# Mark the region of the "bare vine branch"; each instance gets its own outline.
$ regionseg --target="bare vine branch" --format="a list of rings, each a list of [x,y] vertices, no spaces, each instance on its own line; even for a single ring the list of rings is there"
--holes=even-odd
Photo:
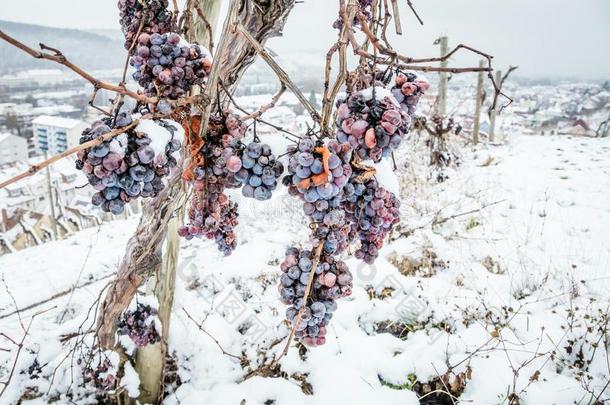
[[[250,33],[244,26],[242,23],[238,23],[236,29],[250,44],[275,73],[279,80],[296,96],[299,101],[305,108],[315,122],[320,122],[320,116],[314,107],[309,102],[297,86],[293,82],[288,75],[277,63],[273,58],[255,38]]]
[[[28,46],[0,30],[0,39],[5,41],[27,53],[34,58],[48,60],[62,65],[73,71],[78,75],[92,84],[95,88],[99,88],[107,90],[130,97],[138,101],[146,103],[156,103],[157,97],[148,97],[128,89],[123,85],[114,85],[97,79],[73,63],[68,59],[58,50],[42,44],[39,45],[43,51],[36,51]],[[45,50],[51,50],[53,54],[42,52]]]
[[[285,84],[282,81],[280,84],[280,88],[276,94],[274,95],[269,103],[262,106],[255,112],[242,117],[243,121],[251,119],[257,120],[267,111],[275,106],[278,101],[287,89]]]
[[[87,149],[100,144],[121,134],[128,131],[138,125],[140,120],[149,118],[153,115],[146,115],[139,119],[135,120],[129,125],[125,127],[115,129],[92,140],[71,148],[59,154],[53,156],[36,165],[31,165],[29,169],[1,183],[0,184],[0,189],[1,189],[22,179],[32,176],[41,170],[66,157],[76,153],[81,150]]]

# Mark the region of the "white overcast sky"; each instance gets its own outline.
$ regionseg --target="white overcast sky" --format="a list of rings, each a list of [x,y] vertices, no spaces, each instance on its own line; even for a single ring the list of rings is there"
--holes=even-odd
[[[442,34],[450,36],[450,44],[465,43],[495,55],[498,67],[503,68],[510,64],[521,65],[521,74],[532,76],[577,76],[585,78],[610,79],[610,0],[412,0],[426,23],[423,27],[418,25],[414,17],[408,13],[405,0],[399,0],[403,5],[401,14],[406,34],[393,40],[396,48],[411,56],[429,56],[438,52],[432,45],[433,40]],[[66,28],[118,28],[116,0],[0,0],[0,19]],[[296,5],[287,25],[284,38],[271,42],[270,46],[277,52],[296,51],[320,52],[320,62],[336,34],[330,26],[336,16],[337,0],[305,0]],[[457,58],[453,64],[476,64],[477,58]]]

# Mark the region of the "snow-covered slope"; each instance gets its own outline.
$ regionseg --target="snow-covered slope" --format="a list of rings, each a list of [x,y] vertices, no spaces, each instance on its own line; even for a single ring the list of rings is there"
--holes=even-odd
[[[590,404],[609,398],[608,331],[610,241],[610,139],[542,137],[518,137],[501,147],[461,148],[463,166],[449,172],[449,180],[440,184],[426,180],[429,168],[422,143],[403,151],[398,163],[406,167],[401,175],[403,223],[374,266],[363,265],[351,257],[347,261],[355,277],[353,296],[341,301],[331,324],[326,345],[305,351],[293,347],[280,362],[280,373],[268,373],[260,369],[283,350],[287,328],[283,322],[285,308],[277,297],[279,262],[290,244],[307,242],[307,230],[298,202],[280,192],[268,203],[242,201],[239,230],[240,245],[232,257],[220,257],[212,243],[194,240],[182,244],[169,344],[181,384],[168,383],[166,404],[384,404],[453,403],[450,394],[472,404]],[[129,219],[82,232],[68,239],[0,257],[0,270],[10,294],[0,285],[0,381],[7,380],[18,350],[5,335],[19,343],[34,312],[49,309],[34,320],[1,403],[16,403],[25,393],[30,403],[78,403],[95,402],[93,388],[82,388],[77,356],[68,355],[79,337],[60,343],[60,336],[76,332],[89,315],[83,331],[93,326],[94,314],[88,312],[113,272],[136,222]],[[5,315],[58,294],[64,295],[19,314]],[[131,372],[121,382],[132,391],[137,384]],[[70,293],[71,286],[91,283]]]

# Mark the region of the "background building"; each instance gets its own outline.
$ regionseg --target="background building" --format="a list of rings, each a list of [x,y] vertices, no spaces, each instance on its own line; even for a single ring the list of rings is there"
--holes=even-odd
[[[71,147],[78,145],[80,136],[87,125],[83,121],[66,118],[42,115],[32,121],[36,147],[42,152],[49,152],[49,154],[55,154],[60,153]]]
[[[28,157],[28,143],[27,139],[8,133],[0,133],[0,165],[16,162],[26,162]]]

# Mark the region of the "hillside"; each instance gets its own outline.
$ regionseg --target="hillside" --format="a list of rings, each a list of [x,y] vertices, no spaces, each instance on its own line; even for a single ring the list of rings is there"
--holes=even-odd
[[[251,202],[240,205],[239,248],[228,259],[220,256],[211,242],[193,241],[182,243],[169,345],[175,368],[167,377],[165,404],[324,405],[328,404],[455,405],[447,390],[465,404],[599,404],[608,399],[608,353],[597,331],[608,327],[607,300],[609,288],[607,230],[610,225],[608,139],[516,136],[505,146],[471,148],[455,145],[462,158],[462,166],[448,172],[450,178],[442,184],[428,179],[426,148],[418,141],[403,148],[399,165],[408,167],[401,176],[403,233],[385,247],[374,266],[364,266],[352,258],[345,258],[355,276],[353,296],[340,301],[326,345],[308,350],[292,348],[280,364],[282,373],[270,374],[258,369],[280,353],[287,330],[283,321],[285,308],[278,299],[279,260],[287,246],[304,241],[308,231],[295,201],[281,192],[267,205]],[[50,310],[35,318],[4,400],[11,404],[28,397],[35,403],[94,403],[95,390],[80,378],[79,353],[72,352],[74,337],[94,324],[89,311],[115,270],[126,242],[137,223],[132,219],[81,232],[68,239],[0,257],[0,273],[10,294],[0,294],[0,314],[4,333],[16,340],[35,311]],[[0,379],[12,368],[15,350],[0,352]],[[15,315],[15,307],[24,308],[77,285],[88,285]],[[137,394],[137,378],[130,367],[118,385]],[[129,349],[129,339],[120,340]]]
[[[126,55],[121,41],[112,39],[108,36],[80,30],[55,28],[4,21],[0,20],[0,29],[10,35],[30,46],[37,49],[40,42],[53,47],[59,49],[76,64],[86,69],[105,69],[120,68]],[[36,60],[18,49],[2,41],[0,45],[0,73],[6,73],[18,70],[48,67],[49,62]]]

